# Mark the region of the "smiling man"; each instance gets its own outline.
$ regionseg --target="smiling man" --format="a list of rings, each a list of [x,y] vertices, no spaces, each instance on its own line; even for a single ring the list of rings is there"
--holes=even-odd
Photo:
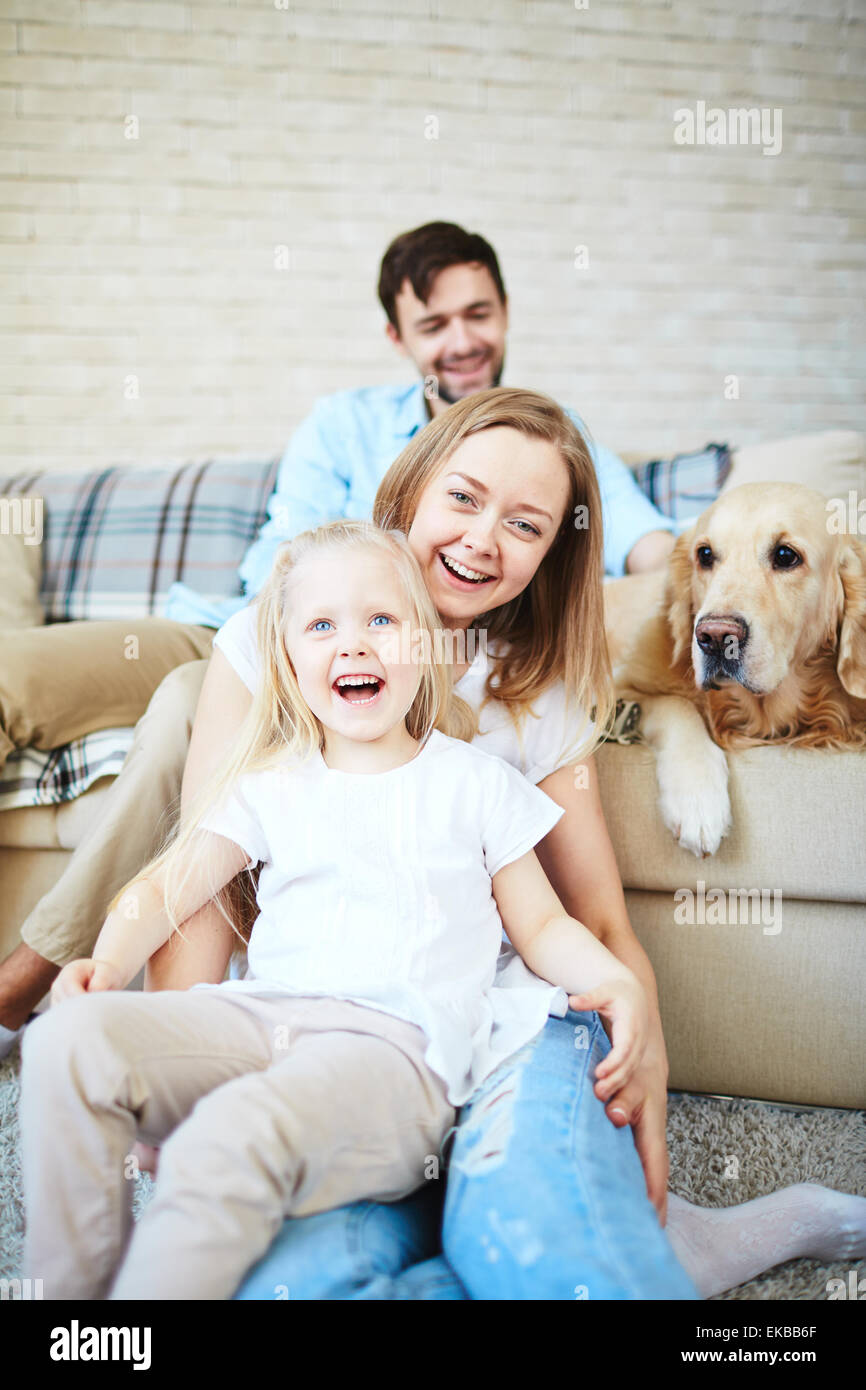
[[[412,361],[423,378],[424,395],[433,416],[470,393],[501,384],[508,318],[506,293],[495,253],[485,240],[448,223],[433,223],[395,239],[382,261],[378,293],[388,318],[386,334],[397,350]],[[454,263],[454,255],[475,256],[479,259]]]
[[[239,568],[246,596],[212,608],[181,584],[174,585],[166,615],[185,623],[218,624],[258,592],[270,571],[278,544],[300,532],[339,517],[369,518],[380,479],[412,437],[435,416],[469,394],[501,383],[509,318],[506,291],[494,248],[481,236],[448,222],[432,222],[396,237],[381,262],[378,293],[387,318],[385,333],[396,349],[412,363],[419,377],[414,383],[366,387],[321,397],[294,433],[282,461],[275,490],[268,505],[268,519]],[[588,441],[602,493],[605,569],[611,576],[663,567],[673,545],[677,526],[650,503],[623,462],[610,450]],[[568,410],[578,427],[586,430],[578,414]]]

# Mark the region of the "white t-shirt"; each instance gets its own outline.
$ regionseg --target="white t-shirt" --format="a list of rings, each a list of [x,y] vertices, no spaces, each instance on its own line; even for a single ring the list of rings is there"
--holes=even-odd
[[[202,987],[248,994],[321,995],[349,1000],[413,1022],[427,1034],[426,1064],[446,1081],[451,1104],[461,1106],[488,1074],[541,1030],[555,998],[567,1006],[566,992],[534,976],[520,960],[501,960],[502,923],[491,888],[491,877],[542,840],[564,813],[560,806],[499,757],[434,730],[415,756],[402,766],[377,774],[350,773],[328,768],[321,754],[244,775],[222,804],[204,818],[203,826],[236,841],[261,868],[257,898],[260,910],[249,941],[246,978]]]
[[[558,681],[536,697],[519,735],[505,706],[492,701],[481,709],[490,662],[483,648],[479,649],[471,666],[455,684],[454,690],[479,714],[479,732],[469,746],[497,756],[519,772],[527,782],[536,785],[557,770],[575,760],[575,751],[588,737],[593,727],[585,712],[568,699],[562,683]],[[214,642],[252,693],[256,690],[259,667],[256,621],[258,605],[253,601],[229,619],[216,634]],[[497,970],[497,986],[535,992],[547,1001],[548,1012],[561,1017],[567,1012],[567,996],[563,990],[553,990],[533,974],[514,950],[503,931]]]

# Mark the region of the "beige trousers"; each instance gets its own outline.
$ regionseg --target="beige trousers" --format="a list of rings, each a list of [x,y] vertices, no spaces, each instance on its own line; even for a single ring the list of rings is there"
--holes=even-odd
[[[60,966],[73,959],[90,955],[112,897],[159,851],[165,835],[172,830],[179,815],[181,784],[197,704],[208,662],[200,659],[177,666],[160,683],[135,728],[134,741],[121,770],[103,800],[99,816],[72,855],[59,881],[38,903],[21,927],[21,939],[38,954]],[[200,646],[208,647],[214,633],[206,629],[194,629],[201,634]]]
[[[456,1116],[443,1083],[423,1062],[427,1039],[419,1027],[366,1007],[327,998],[234,998],[218,985],[190,992],[105,992],[68,999],[32,1023],[23,1035],[20,1109],[26,1226],[24,1277],[42,1279],[46,1299],[230,1299],[250,1267],[267,1251],[287,1215],[307,1215],[367,1198],[396,1202],[436,1174],[441,1145]],[[133,1229],[131,1203],[135,1165],[130,1152],[137,1136],[162,1146],[155,1193]]]
[[[77,621],[4,632],[0,660],[0,770],[12,749],[31,746],[45,750],[52,750],[96,730],[133,725],[140,718],[162,678],[180,664],[210,656],[214,632],[210,628],[158,618],[113,621]]]

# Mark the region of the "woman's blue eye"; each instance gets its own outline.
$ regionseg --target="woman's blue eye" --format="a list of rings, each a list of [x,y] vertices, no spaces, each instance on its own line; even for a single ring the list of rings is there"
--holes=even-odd
[[[471,503],[473,499],[467,494],[459,490],[452,490],[448,494],[459,501],[465,501]],[[521,528],[528,528],[528,533],[537,535],[541,534],[539,530],[527,522],[521,520],[517,522],[517,526]],[[527,530],[524,530],[523,534],[527,534]]]

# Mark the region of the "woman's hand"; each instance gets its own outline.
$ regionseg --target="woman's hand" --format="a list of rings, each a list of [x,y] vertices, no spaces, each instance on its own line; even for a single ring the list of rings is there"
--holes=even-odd
[[[581,764],[588,776],[578,783],[572,767],[564,767],[541,782],[539,787],[567,811],[535,851],[568,913],[588,926],[607,948],[641,980],[651,1004],[650,1041],[630,1080],[615,1094],[600,1080],[595,1081],[594,1092],[604,1103],[607,1116],[617,1128],[629,1123],[643,1168],[648,1196],[664,1225],[666,1219],[669,1164],[666,1141],[666,1119],[668,1067],[652,967],[630,924],[616,861],[603,815],[596,765],[591,757]]]
[[[97,992],[105,990],[120,990],[123,986],[123,978],[119,967],[108,961],[88,958],[81,958],[68,963],[62,968],[51,989],[51,1004],[55,1005],[65,999],[79,994]]]
[[[635,1145],[642,1164],[648,1196],[656,1210],[662,1227],[666,1223],[669,1174],[669,1160],[666,1136],[667,1089],[669,1068],[663,1042],[660,1047],[651,1042],[630,1078],[620,1089],[612,1090],[608,1079],[595,1080],[594,1092],[604,1104],[607,1117],[618,1129],[628,1124],[632,1126]]]

